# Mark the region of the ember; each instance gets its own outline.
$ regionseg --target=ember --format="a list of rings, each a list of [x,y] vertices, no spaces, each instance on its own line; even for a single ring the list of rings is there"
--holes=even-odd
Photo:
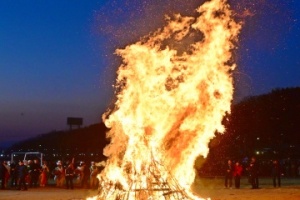
[[[194,164],[195,160],[199,155],[206,156],[208,152],[208,143],[214,136],[215,131],[223,132],[224,128],[221,122],[226,112],[230,112],[230,107],[233,91],[233,82],[231,74],[236,65],[232,62],[232,50],[241,26],[233,20],[229,5],[223,0],[213,0],[205,3],[197,9],[199,17],[184,17],[178,14],[173,17],[167,18],[167,26],[144,38],[140,41],[116,52],[123,60],[123,64],[119,67],[116,87],[117,91],[117,99],[114,110],[110,111],[103,115],[103,119],[106,125],[111,130],[106,135],[111,139],[111,143],[104,149],[104,153],[108,158],[105,168],[99,176],[101,184],[99,188],[99,195],[93,198],[101,200],[132,199],[146,200],[153,199],[202,199],[193,195],[190,188],[195,178]]]

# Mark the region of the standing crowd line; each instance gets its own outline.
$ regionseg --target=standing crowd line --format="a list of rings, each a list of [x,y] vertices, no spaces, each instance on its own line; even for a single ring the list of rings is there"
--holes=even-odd
[[[45,160],[41,165],[39,159],[33,160],[20,160],[16,163],[8,161],[1,161],[0,166],[0,174],[1,188],[2,190],[6,189],[19,190],[25,191],[29,188],[44,187],[50,184],[48,182],[54,182],[56,187],[70,189],[74,189],[74,185],[79,188],[92,189],[97,189],[99,184],[97,176],[101,171],[104,168],[105,162],[98,163],[91,161],[89,165],[82,161],[77,165],[75,165],[74,161],[68,161],[64,163],[60,160],[55,163],[55,167],[51,170],[49,167],[47,162]],[[50,179],[53,178],[53,181]]]
[[[227,164],[225,168],[225,183],[224,181],[225,188],[232,188],[233,184],[233,180],[234,181],[234,185],[236,189],[240,189],[240,181],[243,171],[247,172],[248,177],[248,181],[251,186],[252,189],[259,189],[259,176],[260,170],[259,166],[255,157],[252,157],[248,165],[244,167],[243,167],[239,161],[237,161],[233,164],[232,160],[227,160]],[[271,173],[273,186],[276,187],[281,187],[281,180],[282,170],[278,160],[273,160],[272,163],[270,171]]]

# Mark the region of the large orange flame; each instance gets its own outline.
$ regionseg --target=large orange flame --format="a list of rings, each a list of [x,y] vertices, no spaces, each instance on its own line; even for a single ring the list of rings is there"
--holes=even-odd
[[[234,43],[240,30],[240,25],[233,20],[229,5],[223,0],[213,0],[205,3],[197,9],[198,17],[184,17],[178,14],[171,18],[167,18],[167,25],[163,28],[137,42],[115,52],[122,57],[123,63],[118,70],[117,85],[118,93],[114,110],[103,116],[104,122],[110,129],[107,135],[112,141],[104,150],[104,154],[108,157],[107,164],[100,177],[103,191],[109,184],[117,185],[125,191],[135,189],[147,188],[149,184],[148,172],[152,170],[153,163],[159,163],[159,176],[164,180],[176,179],[180,187],[184,189],[190,199],[201,199],[191,194],[190,189],[195,177],[194,162],[199,155],[206,156],[208,152],[208,143],[214,136],[215,131],[223,132],[224,128],[221,122],[225,114],[229,112],[233,94],[233,82],[231,73],[235,66],[232,61],[232,51],[235,47]],[[149,195],[142,199],[166,199],[158,194]],[[107,190],[105,199],[114,199],[119,194],[110,194]],[[128,199],[135,199],[136,195],[128,195]],[[101,195],[95,199],[104,199]]]

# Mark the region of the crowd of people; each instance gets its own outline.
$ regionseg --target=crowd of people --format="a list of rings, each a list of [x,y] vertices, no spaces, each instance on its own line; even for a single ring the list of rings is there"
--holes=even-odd
[[[225,188],[232,188],[233,182],[234,180],[234,184],[235,188],[239,189],[240,187],[240,181],[243,171],[247,171],[246,172],[248,176],[248,180],[252,187],[252,189],[258,189],[259,187],[259,175],[260,169],[255,157],[252,157],[248,165],[249,166],[243,167],[239,161],[236,161],[233,165],[232,160],[228,160],[227,163],[225,170]],[[281,187],[281,180],[282,170],[278,160],[273,160],[272,163],[271,170],[271,174],[273,182],[273,186],[276,187]]]
[[[98,165],[93,161],[88,164],[81,160],[79,164],[74,164],[74,160],[63,163],[61,160],[56,161],[54,169],[50,169],[46,161],[44,161],[41,165],[38,159],[32,160],[20,160],[16,163],[8,161],[1,161],[0,167],[0,171],[1,189],[29,190],[27,188],[42,187],[47,186],[52,178],[56,186],[59,187],[69,189],[74,189],[75,184],[80,188],[97,189],[99,184],[97,176],[100,173],[104,166],[103,162]]]
[[[52,183],[55,183],[56,187],[70,189],[74,189],[75,185],[80,188],[98,189],[99,183],[97,176],[101,171],[104,168],[105,162],[98,163],[96,164],[93,160],[88,164],[83,161],[75,164],[74,160],[63,163],[60,159],[55,164],[55,166],[49,167],[47,162],[45,160],[41,165],[38,159],[32,160],[20,160],[16,163],[8,161],[1,161],[0,166],[0,171],[1,189],[7,189],[26,190],[31,187],[46,187],[49,183],[50,179],[53,179]],[[259,189],[259,176],[263,165],[259,166],[255,157],[252,157],[246,165],[244,162],[229,160],[226,161],[225,174],[224,173],[225,180],[224,184],[226,189],[234,187],[238,189],[240,188],[242,175],[247,175],[249,183],[253,189]],[[277,160],[272,160],[271,168],[269,169],[273,184],[274,187],[281,187],[281,175],[286,172],[281,163]]]

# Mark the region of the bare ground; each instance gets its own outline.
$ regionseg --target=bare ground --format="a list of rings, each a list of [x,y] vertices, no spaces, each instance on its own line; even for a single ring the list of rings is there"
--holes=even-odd
[[[225,189],[223,185],[223,178],[213,178],[209,179],[207,178],[205,179],[196,179],[193,187],[194,193],[198,195],[203,198],[209,198],[213,200],[300,200],[300,179],[283,179],[281,188],[275,188],[272,186],[272,182],[270,178],[260,179],[260,189],[253,190],[245,178],[241,180],[241,189]],[[53,186],[49,186],[44,188],[30,188],[26,191],[6,190],[0,190],[0,200],[83,200],[88,197],[97,196],[97,190],[82,189],[76,188],[74,190],[70,190],[59,188]]]
[[[290,179],[282,179],[282,183],[280,188],[278,187],[274,188],[272,182],[271,178],[264,178],[259,180],[260,185],[258,189],[252,189],[246,177],[241,180],[241,188],[239,189],[231,188],[233,189],[228,189],[224,187],[224,180],[221,178],[217,178],[215,179],[196,179],[193,189],[195,194],[199,195],[203,198],[210,198],[213,200],[300,200],[300,178]]]

